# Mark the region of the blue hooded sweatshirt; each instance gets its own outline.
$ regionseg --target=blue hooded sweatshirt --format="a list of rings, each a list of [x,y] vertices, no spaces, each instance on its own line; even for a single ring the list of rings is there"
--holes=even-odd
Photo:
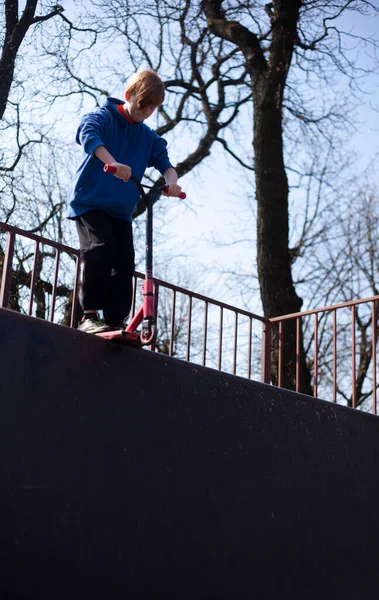
[[[85,115],[82,119],[76,135],[76,142],[82,146],[84,151],[83,160],[74,178],[68,202],[69,206],[67,217],[72,219],[88,211],[99,209],[104,211],[114,217],[131,221],[139,198],[139,193],[135,184],[131,180],[126,183],[110,174],[103,171],[104,164],[94,154],[95,149],[102,144],[106,148],[117,162],[130,166],[134,176],[141,181],[147,167],[154,167],[162,174],[173,165],[169,161],[167,150],[167,142],[159,136],[149,127],[143,123],[130,123],[119,111],[117,106],[124,103],[120,100],[113,98],[108,98],[104,104],[94,112]]]

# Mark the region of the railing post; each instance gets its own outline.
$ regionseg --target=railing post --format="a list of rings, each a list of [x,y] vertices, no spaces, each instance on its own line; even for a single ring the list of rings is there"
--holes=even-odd
[[[271,323],[267,318],[262,324],[262,351],[261,382],[270,384],[271,380]]]
[[[74,286],[72,296],[71,318],[70,323],[70,327],[76,327],[76,308],[78,295],[81,263],[81,259],[80,255],[76,257],[76,264],[75,275]]]
[[[5,254],[4,259],[2,277],[1,285],[0,290],[0,308],[6,308],[8,304],[9,298],[9,293],[11,284],[12,270],[12,264],[14,252],[15,238],[15,233],[11,230],[7,235],[7,241]]]
[[[372,370],[373,392],[373,399],[372,410],[373,414],[377,415],[377,392],[376,388],[377,384],[377,360],[376,356],[377,336],[377,319],[376,302],[372,302]]]
[[[171,313],[170,334],[169,355],[170,357],[173,356],[174,350],[175,327],[175,321],[176,299],[176,292],[177,291],[173,290],[172,300]]]

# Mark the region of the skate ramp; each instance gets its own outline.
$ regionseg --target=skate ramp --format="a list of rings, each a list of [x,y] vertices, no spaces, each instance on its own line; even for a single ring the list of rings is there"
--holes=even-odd
[[[285,596],[301,600],[372,598],[377,590],[379,480],[378,476],[379,418],[349,409],[142,350],[117,346],[95,337],[2,309],[0,313],[0,349],[1,371],[0,394],[0,599],[170,599],[181,600],[220,599],[277,599]]]

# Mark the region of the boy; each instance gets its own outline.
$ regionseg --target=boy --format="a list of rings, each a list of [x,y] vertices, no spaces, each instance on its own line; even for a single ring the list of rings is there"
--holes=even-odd
[[[69,200],[68,218],[76,221],[81,253],[83,259],[81,281],[80,301],[84,315],[77,329],[90,333],[97,333],[122,328],[124,320],[129,315],[132,299],[132,280],[135,266],[132,227],[132,217],[139,199],[138,188],[129,179],[132,173],[140,182],[147,167],[153,166],[164,176],[168,189],[165,196],[179,196],[181,188],[177,183],[178,177],[168,157],[166,141],[143,123],[164,100],[164,84],[153,70],[145,70],[134,74],[128,81],[125,93],[125,102],[110,97],[97,111],[84,115],[76,135],[76,141],[83,146],[85,156],[75,176]],[[103,167],[107,163],[118,169],[114,176],[104,172]],[[97,312],[103,310],[104,321],[100,321]]]

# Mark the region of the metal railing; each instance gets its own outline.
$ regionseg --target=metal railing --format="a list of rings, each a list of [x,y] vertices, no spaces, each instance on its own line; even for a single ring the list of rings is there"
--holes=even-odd
[[[155,278],[155,312],[157,316],[158,338],[152,349],[178,358],[250,378],[260,379],[265,382],[270,382],[270,326],[268,320],[255,314]],[[23,284],[29,292],[17,308],[29,316],[35,316],[35,291],[37,282],[41,282],[41,259],[42,249],[46,246],[54,252],[54,268],[50,270],[51,283],[48,287],[45,279],[42,287],[49,290],[49,309],[43,317],[49,321],[61,323],[62,314],[57,314],[56,307],[57,294],[61,257],[65,254],[74,259],[75,268],[70,271],[74,273],[71,282],[65,286],[72,289],[72,296],[69,309],[70,313],[68,322],[71,327],[76,326],[76,312],[80,266],[80,253],[77,249],[55,242],[19,228],[0,222],[0,232],[6,233],[6,242],[5,253],[0,249],[0,270],[2,265],[2,272],[0,292],[0,308],[12,308],[12,279],[18,271],[27,272],[23,261],[33,259],[29,274],[23,280]],[[137,282],[145,276],[137,271],[134,277],[134,288],[132,310],[132,316],[140,300],[139,296],[141,287]],[[24,251],[18,253],[19,266],[15,264],[15,252],[17,239]],[[183,317],[183,305],[187,303],[185,319]],[[35,247],[25,249],[25,241]],[[217,322],[214,317],[214,310],[218,311]],[[229,323],[232,315],[233,325]]]
[[[157,317],[158,338],[152,349],[188,361],[246,377],[259,379],[263,382],[270,383],[270,324],[268,320],[258,315],[156,278],[154,278],[155,294],[155,313]],[[135,278],[144,278],[138,272]],[[135,302],[133,302],[132,311],[134,315]],[[134,293],[138,289],[135,284]]]
[[[79,278],[80,256],[79,250],[73,248],[50,240],[13,226],[0,222],[0,232],[6,232],[6,243],[5,252],[3,252],[0,245],[0,267],[2,261],[2,272],[0,292],[0,308],[8,308],[12,293],[12,277],[14,273],[13,264],[15,257],[16,243],[16,239],[19,238],[33,242],[34,247],[33,254],[33,265],[30,272],[30,277],[26,277],[26,283],[30,290],[27,309],[23,311],[31,316],[33,312],[33,304],[37,280],[40,279],[40,257],[41,249],[44,245],[52,249],[54,254],[54,273],[52,279],[52,287],[50,307],[48,321],[54,321],[57,293],[57,285],[61,258],[63,253],[74,257],[75,263],[75,274],[72,286],[72,293],[73,299],[70,320],[70,327],[74,326],[75,322],[75,314],[76,302]],[[25,267],[24,263],[30,256],[30,250],[23,259],[19,260],[19,264],[20,270],[25,272]],[[18,286],[17,280],[15,283]]]
[[[296,327],[296,391],[300,391],[300,361],[302,339],[306,349],[307,362],[312,376],[314,397],[332,398],[333,403],[343,403],[353,408],[362,408],[377,415],[377,370],[378,311],[379,295],[366,298],[354,300],[270,319],[271,326],[278,325],[277,353],[278,357],[277,372],[278,387],[282,387],[284,334],[283,324],[293,321]],[[357,315],[358,307],[362,307],[363,315]],[[357,340],[357,331],[361,336]]]
[[[312,377],[313,395],[377,414],[377,304],[379,296],[367,298],[269,319],[155,278],[155,313],[157,317],[158,338],[151,350],[194,363],[269,383],[273,374],[278,386],[283,387],[283,364],[284,324],[293,321],[296,329],[296,391],[300,391],[300,357],[303,344],[308,368]],[[15,309],[31,316],[41,316],[47,320],[75,327],[80,265],[80,254],[78,250],[6,224],[0,223],[0,272],[2,271],[0,294],[0,308],[14,308],[15,287],[19,297],[21,288],[27,291],[17,301]],[[132,315],[142,299],[140,281],[144,274],[135,272]],[[37,315],[36,302],[36,290],[38,286],[49,299],[45,311]],[[57,293],[64,288],[65,304],[57,307]],[[366,324],[362,329],[362,314],[358,315],[357,311],[360,304],[365,312]],[[61,269],[62,259],[68,256],[70,263]],[[273,355],[277,356],[277,364],[271,364]],[[5,252],[1,239],[6,234]],[[361,338],[357,338],[357,317]],[[46,260],[50,261],[50,269],[43,266]],[[17,274],[21,276],[21,286],[17,279]]]

